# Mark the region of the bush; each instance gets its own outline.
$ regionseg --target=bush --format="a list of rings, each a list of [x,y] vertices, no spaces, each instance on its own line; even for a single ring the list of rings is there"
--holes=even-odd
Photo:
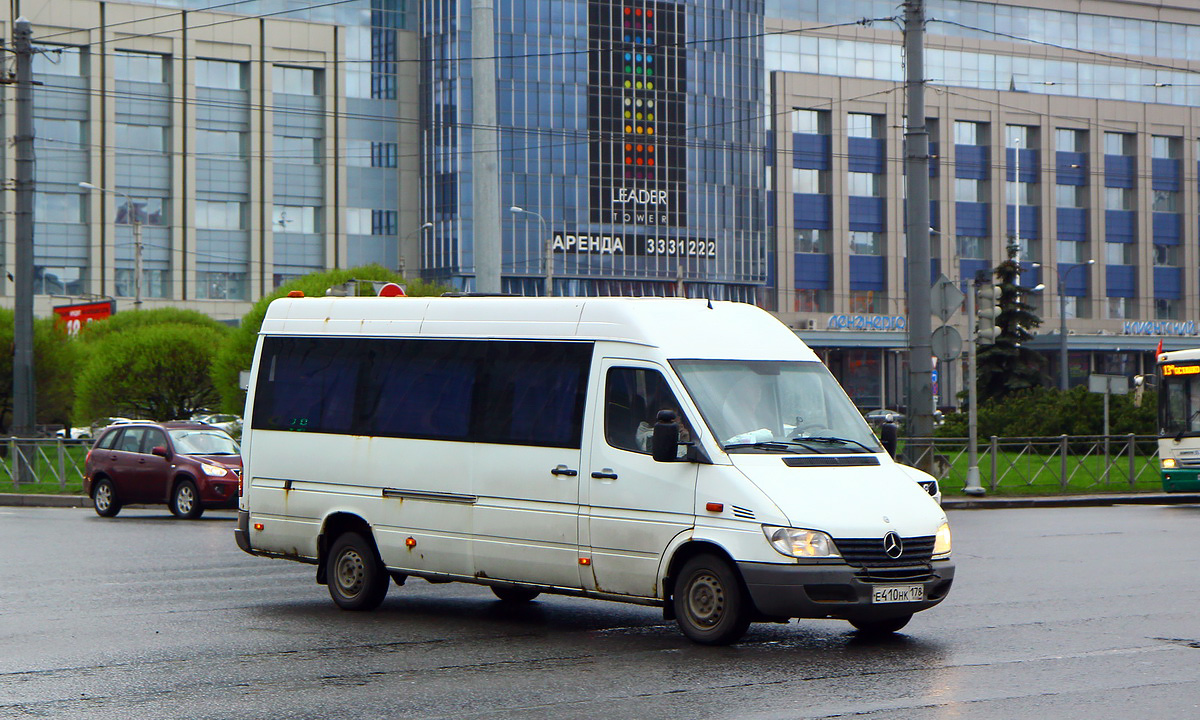
[[[76,383],[76,424],[84,424],[100,416],[125,416],[163,421],[186,418],[195,412],[213,406],[219,397],[209,377],[212,358],[226,330],[186,323],[154,323],[114,334],[88,346],[89,357]]]
[[[1000,437],[1042,437],[1062,435],[1102,435],[1104,430],[1103,395],[1089,392],[1086,387],[1079,386],[1066,391],[1041,387],[1014,393],[1002,399],[983,401],[978,408],[978,436],[983,439],[994,435]],[[1141,408],[1133,406],[1133,395],[1114,395],[1110,397],[1110,434],[1152,435],[1157,433],[1157,397],[1152,393],[1145,393]],[[968,433],[968,417],[965,411],[946,416],[946,421],[937,431],[938,437],[965,437]]]
[[[55,318],[35,318],[34,323],[34,375],[36,406],[36,424],[68,425],[74,402],[73,387],[81,356],[78,345],[57,325]],[[9,350],[0,354],[0,428],[7,433],[12,418],[13,374],[14,312],[10,309],[0,309],[0,346]]]
[[[79,333],[78,339],[89,346],[117,334],[123,333],[158,324],[192,325],[204,328],[210,328],[222,333],[228,332],[230,327],[198,311],[171,307],[148,310],[127,311],[115,314],[106,319],[86,324]]]
[[[272,293],[260,299],[242,319],[240,325],[224,340],[213,361],[212,381],[220,396],[222,409],[226,412],[242,414],[245,406],[245,393],[239,386],[240,372],[250,369],[258,334],[270,302],[286,295],[293,290],[300,290],[307,296],[324,296],[327,289],[353,279],[396,282],[407,286],[407,294],[413,296],[436,296],[451,289],[440,285],[415,279],[404,279],[397,273],[378,265],[369,265],[356,268],[315,273],[298,278],[279,287]]]

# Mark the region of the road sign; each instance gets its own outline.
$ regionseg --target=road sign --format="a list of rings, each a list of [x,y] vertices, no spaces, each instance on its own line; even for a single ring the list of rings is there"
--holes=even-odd
[[[1089,377],[1089,391],[1094,393],[1103,394],[1123,395],[1128,393],[1129,385],[1129,381],[1127,377],[1119,375],[1113,375],[1091,374]]]
[[[940,361],[949,362],[961,357],[963,342],[960,332],[952,326],[944,325],[933,331],[931,340],[932,352]]]
[[[952,280],[943,273],[937,279],[933,284],[931,296],[931,309],[943,322],[947,322],[962,305],[965,295]]]

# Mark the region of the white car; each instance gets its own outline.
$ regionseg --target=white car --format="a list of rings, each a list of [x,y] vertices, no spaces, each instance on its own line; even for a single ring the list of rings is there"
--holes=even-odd
[[[191,420],[195,422],[201,422],[219,428],[232,436],[236,437],[240,435],[242,426],[242,417],[233,414],[219,413],[204,413],[191,416]]]
[[[61,428],[54,433],[57,438],[70,439],[86,439],[92,437],[92,428],[89,426],[84,426],[80,427]]]

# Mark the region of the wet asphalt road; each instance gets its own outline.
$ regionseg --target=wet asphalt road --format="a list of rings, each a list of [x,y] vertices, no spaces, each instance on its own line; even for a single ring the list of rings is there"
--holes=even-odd
[[[110,521],[80,509],[0,508],[0,718],[860,718],[1200,718],[1200,506],[1127,506],[1106,508],[951,511],[958,571],[955,588],[942,606],[917,616],[901,635],[882,643],[859,640],[842,621],[794,621],[788,625],[755,625],[739,646],[713,649],[692,645],[653,608],[544,596],[525,608],[505,609],[486,588],[413,582],[392,590],[380,611],[364,614],[337,611],[307,565],[245,556],[232,542],[232,512],[209,513],[200,521],[177,521],[164,511],[127,509]]]

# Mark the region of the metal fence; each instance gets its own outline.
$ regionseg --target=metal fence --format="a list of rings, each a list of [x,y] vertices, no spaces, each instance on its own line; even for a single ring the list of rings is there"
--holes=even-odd
[[[16,491],[35,484],[41,487],[56,487],[62,491],[77,491],[81,488],[87,451],[91,446],[93,439],[33,438],[10,438],[0,441],[0,483],[6,482]]]
[[[977,449],[981,485],[988,490],[1010,492],[1098,492],[1153,488],[1161,482],[1157,437],[1129,435],[1000,438],[995,436],[980,440]],[[947,490],[953,490],[965,486],[968,463],[968,442],[966,438],[918,438],[908,440],[908,446],[920,450],[909,454],[913,464],[920,466],[919,460],[932,452],[934,472]]]

